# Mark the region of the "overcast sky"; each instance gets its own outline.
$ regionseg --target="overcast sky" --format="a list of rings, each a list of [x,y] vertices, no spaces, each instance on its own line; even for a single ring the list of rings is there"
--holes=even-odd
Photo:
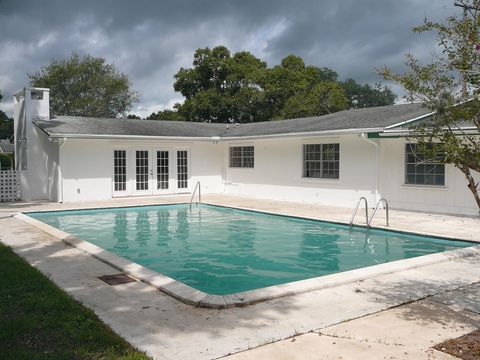
[[[375,83],[381,80],[374,68],[385,65],[402,72],[405,53],[410,52],[425,61],[430,61],[434,48],[432,36],[413,34],[410,28],[421,23],[425,17],[436,20],[461,11],[453,5],[453,0],[264,0],[174,0],[75,0],[0,0],[0,90],[4,96],[0,108],[12,113],[11,93],[28,84],[27,73],[31,73],[48,63],[52,58],[61,59],[69,56],[73,50],[105,58],[129,76],[135,90],[140,92],[140,101],[131,112],[144,116],[174,104],[183,98],[173,90],[173,76],[179,68],[191,66],[194,50],[200,47],[224,45],[234,52],[246,49],[272,66],[279,63],[282,58],[291,53],[301,56],[307,64],[330,67],[338,72],[341,79],[351,77],[362,83]]]

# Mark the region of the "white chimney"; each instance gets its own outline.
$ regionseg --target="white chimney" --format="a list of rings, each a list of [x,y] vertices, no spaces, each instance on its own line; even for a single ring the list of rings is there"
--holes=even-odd
[[[44,189],[41,183],[45,174],[41,167],[41,163],[44,152],[44,148],[36,128],[34,126],[33,121],[38,120],[50,120],[49,99],[49,89],[41,88],[26,87],[14,93],[14,126],[15,166],[16,170],[21,170],[22,188],[22,199],[27,200],[31,200],[43,198]]]

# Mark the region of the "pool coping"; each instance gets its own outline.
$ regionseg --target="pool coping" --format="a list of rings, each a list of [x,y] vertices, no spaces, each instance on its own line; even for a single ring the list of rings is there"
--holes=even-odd
[[[16,213],[14,217],[69,245],[78,249],[111,266],[133,277],[138,280],[146,283],[186,304],[206,308],[221,309],[246,306],[278,298],[285,297],[359,281],[378,276],[411,269],[446,261],[454,260],[471,256],[480,255],[480,245],[431,254],[408,259],[404,259],[323,276],[226,295],[214,295],[203,292],[176,280],[119,256],[109,251],[35,219],[23,213]],[[235,209],[253,211],[276,215],[289,216],[285,214],[238,207],[229,207]],[[387,230],[393,229],[380,227],[372,227],[372,229]],[[294,217],[312,220],[320,220],[313,218],[293,216]],[[224,206],[212,203],[204,202],[204,204],[216,206]],[[432,236],[427,234],[415,233],[409,234]],[[339,222],[326,221],[331,223],[346,224]],[[444,238],[460,241],[462,240],[451,238]],[[472,245],[475,241],[469,241]]]

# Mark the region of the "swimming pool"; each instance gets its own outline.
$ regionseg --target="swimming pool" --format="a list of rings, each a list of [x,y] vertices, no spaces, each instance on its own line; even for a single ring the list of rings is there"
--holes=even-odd
[[[149,269],[165,275],[208,294],[225,295],[327,275],[370,266],[475,245],[471,243],[381,230],[355,227],[350,231],[347,225],[256,212],[203,204],[189,210],[188,204],[178,204],[106,209],[41,212],[27,213],[31,217],[89,242]]]

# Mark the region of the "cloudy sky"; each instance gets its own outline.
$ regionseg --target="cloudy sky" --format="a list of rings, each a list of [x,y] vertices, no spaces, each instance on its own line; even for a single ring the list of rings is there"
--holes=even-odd
[[[374,68],[386,65],[398,71],[403,69],[403,55],[409,51],[424,61],[430,61],[434,50],[434,42],[431,36],[413,34],[410,30],[412,26],[417,25],[426,17],[437,20],[462,10],[453,6],[453,0],[247,0],[80,0],[0,0],[0,90],[4,96],[0,108],[12,114],[11,93],[28,84],[27,73],[32,73],[51,60],[68,57],[73,50],[105,58],[129,76],[135,89],[140,92],[140,101],[132,112],[144,116],[182,100],[181,95],[173,91],[173,76],[179,68],[191,66],[194,50],[200,47],[225,45],[232,51],[248,50],[272,66],[279,63],[282,58],[291,53],[299,55],[309,64],[329,67],[337,71],[342,79],[352,77],[362,83],[375,83],[381,80]]]

